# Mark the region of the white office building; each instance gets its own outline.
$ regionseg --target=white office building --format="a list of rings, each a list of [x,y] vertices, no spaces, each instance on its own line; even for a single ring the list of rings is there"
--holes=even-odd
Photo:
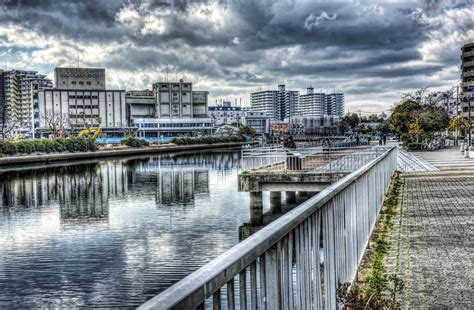
[[[207,118],[208,96],[208,91],[193,91],[192,83],[184,82],[182,79],[178,82],[158,82],[153,85],[153,91],[155,92],[156,102],[155,117],[160,118]]]
[[[38,93],[39,100],[39,112],[40,116],[39,121],[41,131],[49,131],[49,123],[53,119],[56,123],[61,122],[65,129],[80,129],[90,127],[101,127],[105,132],[127,127],[125,92],[124,90],[76,90],[54,89],[42,90]]]
[[[122,129],[128,127],[125,94],[125,90],[109,90],[105,89],[105,69],[89,68],[55,68],[55,75],[56,89],[45,89],[38,92],[38,100],[39,130],[44,133],[48,133],[52,130],[51,123],[62,126],[65,130],[79,130],[90,127],[100,127],[104,133],[116,133]]]
[[[208,106],[208,116],[213,119],[215,126],[238,124],[242,124],[244,120],[245,115],[241,108],[242,107],[232,106],[231,102],[225,102],[221,105],[215,106]]]
[[[125,98],[127,110],[127,118],[131,127],[134,123],[134,119],[154,118],[156,113],[156,100],[154,92],[149,90],[135,90],[131,91],[126,91]]]
[[[245,112],[244,122],[243,124],[253,128],[255,130],[255,134],[258,135],[262,135],[269,134],[270,130],[270,118],[266,113],[262,112],[250,111],[246,111],[248,112]]]

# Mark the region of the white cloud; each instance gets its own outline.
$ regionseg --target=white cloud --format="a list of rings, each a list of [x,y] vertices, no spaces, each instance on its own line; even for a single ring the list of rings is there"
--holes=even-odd
[[[474,7],[471,7],[447,10],[438,15],[431,16],[421,15],[422,22],[426,24],[429,30],[427,34],[428,38],[421,44],[419,49],[422,55],[424,61],[431,62],[438,62],[442,63],[448,60],[458,60],[460,56],[460,48],[465,44],[474,41]]]
[[[314,28],[318,27],[322,22],[327,20],[330,21],[334,20],[337,18],[337,14],[335,13],[331,16],[329,16],[327,12],[323,11],[322,11],[318,17],[314,13],[310,13],[306,19],[305,20],[304,24],[304,28],[310,31]]]

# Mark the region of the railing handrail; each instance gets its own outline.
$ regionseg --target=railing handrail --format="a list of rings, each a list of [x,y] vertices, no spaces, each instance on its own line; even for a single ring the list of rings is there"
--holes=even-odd
[[[142,305],[138,309],[155,309],[188,308],[193,305],[199,304],[218,290],[236,275],[288,234],[307,218],[367,172],[373,167],[384,159],[392,152],[396,151],[396,147],[394,146],[378,157],[347,176],[341,179],[279,218],[194,272],[178,282],[160,294],[154,297]]]

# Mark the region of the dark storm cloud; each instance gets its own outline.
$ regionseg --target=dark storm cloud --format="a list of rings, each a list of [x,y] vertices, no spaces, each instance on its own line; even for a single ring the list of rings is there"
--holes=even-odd
[[[10,47],[20,51],[44,61],[51,57],[51,66],[66,63],[68,55],[62,50],[66,48],[81,50],[84,64],[120,70],[132,76],[137,72],[154,71],[162,75],[165,67],[215,83],[222,80],[233,84],[225,86],[247,94],[249,87],[276,83],[283,79],[295,82],[325,78],[345,82],[348,90],[358,95],[362,89],[370,94],[370,87],[357,87],[365,80],[388,80],[414,78],[418,83],[438,83],[427,78],[440,73],[448,66],[458,66],[459,58],[433,44],[423,44],[436,37],[432,32],[451,24],[443,31],[450,35],[456,31],[472,40],[473,22],[446,23],[445,18],[437,21],[436,17],[453,18],[446,14],[453,10],[473,10],[465,1],[379,2],[368,1],[336,2],[243,0],[239,1],[168,1],[138,0],[26,1],[0,0],[0,52]],[[31,31],[47,42],[57,42],[54,48],[42,47],[37,49],[40,53],[34,54],[35,48],[21,42],[10,42],[21,38],[1,29],[19,27]],[[98,56],[88,49],[93,45],[108,51],[106,57]],[[427,60],[427,52],[437,56]],[[395,83],[393,87],[406,87]],[[149,81],[149,75],[142,79]],[[374,86],[372,92],[379,90]]]

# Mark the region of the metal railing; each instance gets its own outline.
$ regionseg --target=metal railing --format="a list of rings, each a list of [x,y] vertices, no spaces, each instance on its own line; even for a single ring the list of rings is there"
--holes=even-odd
[[[287,213],[234,247],[141,306],[140,309],[201,309],[209,307],[216,309],[223,307],[230,309],[333,309],[337,309],[336,292],[339,284],[353,281],[377,218],[392,176],[397,166],[397,147],[392,147],[379,156],[356,171],[333,184]]]
[[[244,170],[250,170],[264,173],[273,172],[299,171],[324,173],[341,172],[347,173],[355,170],[385,151],[388,147],[375,147],[362,146],[358,147],[348,148],[343,147],[337,148],[326,148],[322,147],[304,148],[293,150],[289,150],[282,148],[259,148],[254,150],[248,149],[242,151],[241,162],[241,168]]]

